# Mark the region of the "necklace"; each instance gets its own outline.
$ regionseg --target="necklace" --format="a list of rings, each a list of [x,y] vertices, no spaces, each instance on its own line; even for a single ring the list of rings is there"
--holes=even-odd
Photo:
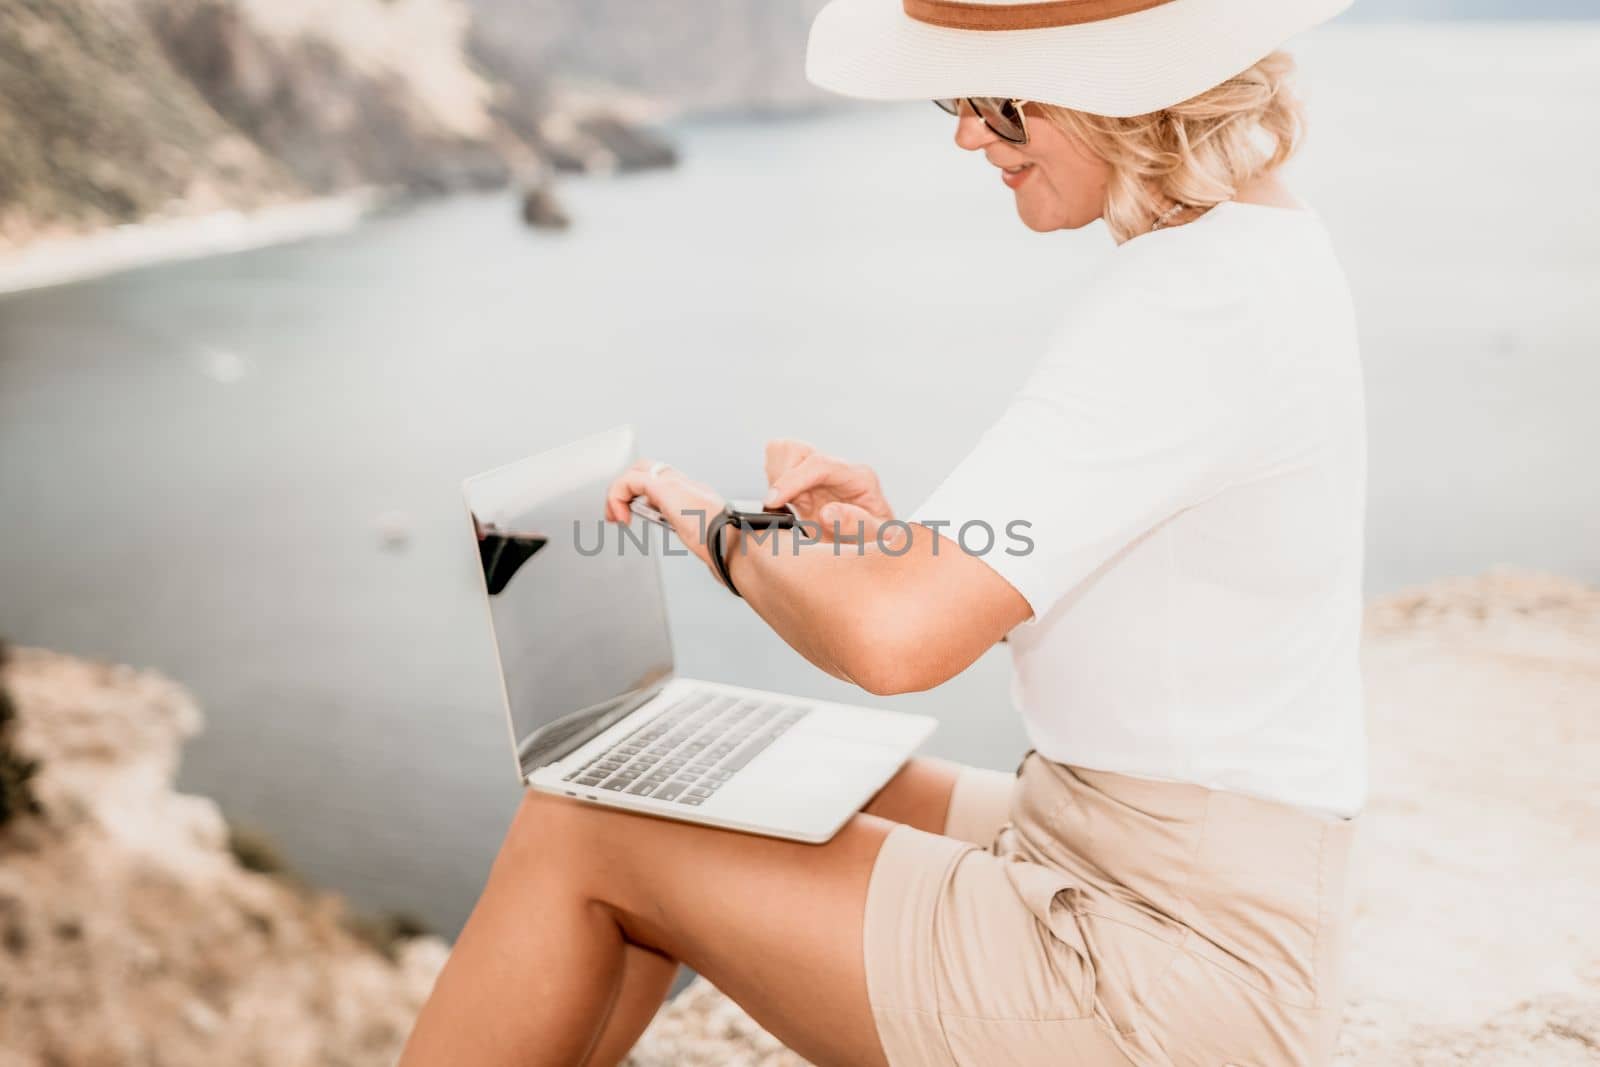
[[[1191,206],[1180,202],[1174,204],[1155,219],[1151,226],[1151,232],[1160,229],[1166,225],[1170,219]]]

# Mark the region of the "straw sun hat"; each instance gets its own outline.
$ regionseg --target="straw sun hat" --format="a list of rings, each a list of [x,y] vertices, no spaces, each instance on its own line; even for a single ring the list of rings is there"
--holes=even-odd
[[[1341,12],[1352,0],[1000,0],[833,0],[818,15],[811,29],[806,74],[814,84],[846,95],[881,100],[992,96],[1023,99],[1108,116],[1131,116],[1164,109],[1200,93],[1247,69],[1292,36]]]

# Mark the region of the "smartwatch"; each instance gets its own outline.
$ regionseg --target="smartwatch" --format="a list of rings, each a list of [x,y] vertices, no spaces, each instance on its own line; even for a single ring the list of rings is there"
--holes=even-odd
[[[723,510],[710,519],[706,533],[708,553],[717,576],[729,591],[742,598],[732,579],[725,545],[727,527],[731,524],[742,530],[777,530],[794,528],[799,525],[799,519],[791,504],[771,509],[763,508],[759,501],[734,500],[727,502]]]

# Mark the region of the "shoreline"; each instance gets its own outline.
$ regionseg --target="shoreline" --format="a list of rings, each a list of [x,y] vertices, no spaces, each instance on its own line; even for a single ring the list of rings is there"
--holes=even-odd
[[[147,220],[79,234],[41,238],[12,250],[0,251],[0,296],[84,281],[139,268],[249,250],[348,231],[393,201],[388,193],[375,187],[365,187],[336,195],[292,201],[249,211],[229,209],[192,216]]]

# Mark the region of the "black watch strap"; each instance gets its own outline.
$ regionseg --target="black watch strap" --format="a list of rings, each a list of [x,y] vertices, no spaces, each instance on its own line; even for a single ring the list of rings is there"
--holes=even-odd
[[[738,524],[737,518],[731,510],[725,507],[709,521],[706,535],[707,549],[713,568],[719,579],[731,593],[742,598],[732,579],[724,545],[728,526]]]

